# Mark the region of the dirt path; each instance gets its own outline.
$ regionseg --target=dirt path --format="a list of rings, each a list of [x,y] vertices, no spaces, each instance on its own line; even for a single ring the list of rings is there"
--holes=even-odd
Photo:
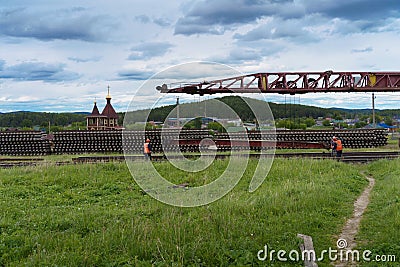
[[[340,235],[339,234],[339,239],[345,240],[347,243],[346,249],[351,250],[356,246],[356,242],[355,237],[359,229],[360,224],[363,214],[367,207],[369,203],[369,197],[372,190],[375,184],[375,179],[366,175],[363,172],[363,174],[370,183],[357,200],[355,201],[354,206],[353,216],[349,219],[347,221]],[[348,266],[357,266],[357,264],[352,262],[344,262],[336,261],[333,265],[337,267]]]

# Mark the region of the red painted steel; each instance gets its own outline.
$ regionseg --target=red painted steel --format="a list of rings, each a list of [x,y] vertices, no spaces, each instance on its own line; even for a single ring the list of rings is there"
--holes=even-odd
[[[326,92],[389,92],[400,91],[400,72],[340,72],[326,71],[324,72],[298,72],[276,73],[257,73],[234,77],[210,81],[174,84],[158,86],[156,89],[163,93],[181,93],[205,95],[205,94],[226,93],[268,93],[291,94]]]

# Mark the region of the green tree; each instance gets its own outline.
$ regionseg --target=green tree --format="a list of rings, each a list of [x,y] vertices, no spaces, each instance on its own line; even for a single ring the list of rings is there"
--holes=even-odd
[[[183,127],[185,129],[201,129],[202,123],[202,119],[199,117],[196,118],[186,123]]]
[[[226,132],[226,128],[225,130],[224,126],[217,122],[209,122],[207,128],[211,130],[214,130],[220,133],[225,132]]]
[[[146,123],[145,130],[152,130],[156,128],[153,124],[149,123]]]
[[[330,123],[332,123],[328,120],[324,120],[322,123],[323,126],[330,126]]]
[[[379,115],[375,114],[375,122],[378,123],[382,122],[383,121],[383,117]],[[374,122],[373,121],[373,117],[372,115],[368,118],[370,118],[370,123]]]
[[[294,129],[299,129],[306,130],[307,126],[307,124],[303,123],[299,123],[301,124],[298,124],[294,127],[297,127]]]
[[[54,125],[50,127],[51,131],[51,132],[55,132],[64,130],[65,129],[61,126],[58,126]]]
[[[366,126],[368,124],[364,121],[360,121],[355,123],[355,128],[362,128]]]
[[[31,120],[27,119],[23,119],[21,123],[21,126],[25,128],[31,128],[32,126],[33,125]]]
[[[384,119],[384,123],[390,126],[394,125],[393,124],[393,119],[389,117],[387,117]]]
[[[198,117],[199,118],[195,118],[194,121],[194,125],[195,129],[201,129],[202,123],[202,118]]]
[[[305,123],[307,127],[311,127],[315,125],[315,123],[316,123],[314,119],[309,117],[310,118],[306,118],[304,121],[304,123]]]
[[[335,120],[341,120],[339,121],[343,120],[343,118],[340,114],[336,114],[334,117]]]
[[[287,119],[281,119],[276,122],[276,127],[279,128],[283,128],[292,129],[294,126],[293,122],[291,120]]]

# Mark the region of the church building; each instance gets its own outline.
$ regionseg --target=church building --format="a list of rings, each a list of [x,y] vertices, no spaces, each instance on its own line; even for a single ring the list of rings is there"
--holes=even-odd
[[[94,106],[91,114],[86,117],[87,119],[87,130],[119,130],[123,128],[118,125],[118,116],[111,103],[110,88],[108,85],[108,93],[106,97],[107,102],[106,105],[103,110],[101,114],[99,111],[96,101],[94,102]]]

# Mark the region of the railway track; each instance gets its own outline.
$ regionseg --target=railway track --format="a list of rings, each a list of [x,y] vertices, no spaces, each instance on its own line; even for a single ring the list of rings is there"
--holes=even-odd
[[[283,153],[278,153],[273,156],[276,158],[309,158],[319,160],[336,160],[351,163],[367,163],[373,161],[384,159],[395,159],[400,158],[400,152],[396,151],[389,152],[383,151],[376,151],[364,152],[361,151],[357,152],[350,152],[344,153],[342,158],[338,159],[327,152],[305,152]],[[76,164],[104,163],[111,162],[121,162],[125,161],[125,157],[122,155],[117,156],[79,156],[74,158],[70,161],[59,161],[52,163],[44,162],[44,158],[0,158],[0,168],[8,168],[32,166],[45,165],[45,164],[58,166]],[[162,154],[152,155],[152,161],[166,161],[167,159],[165,155]],[[272,154],[250,153],[249,158],[272,157]],[[141,155],[126,156],[127,160],[138,161],[143,161],[144,157]],[[186,154],[184,158],[193,159],[198,158],[201,154]],[[216,154],[215,159],[224,159],[231,156],[228,154]],[[168,155],[169,158],[176,158],[181,156]],[[202,154],[205,156],[214,157],[212,154]],[[236,154],[235,156],[240,156],[240,154]]]
[[[346,162],[368,162],[383,159],[393,159],[400,158],[400,152],[395,151],[391,152],[379,151],[372,151],[370,152],[350,152],[344,153],[342,158],[339,159],[335,157],[329,152],[306,152],[284,153],[278,153],[273,156],[276,158],[301,158],[324,159],[332,159],[341,161]],[[73,159],[73,163],[89,163],[106,162],[125,161],[125,156],[82,156]],[[272,154],[250,153],[249,158],[272,157]],[[132,156],[127,156],[127,160],[140,161],[144,160],[144,157],[140,155],[134,155]],[[166,155],[153,155],[152,158],[153,161],[162,161],[167,160]],[[224,159],[231,156],[228,154],[217,154],[214,159]],[[199,154],[188,154],[184,157],[194,159],[199,157]],[[214,157],[214,154],[204,154],[201,156],[207,156]],[[169,158],[176,158],[181,156],[168,155]],[[235,156],[240,156],[240,154],[236,154]],[[242,156],[246,156],[245,154]]]
[[[18,167],[31,166],[35,166],[39,163],[43,161],[43,158],[26,158],[20,157],[16,158],[12,157],[10,158],[0,158],[0,168],[4,168],[2,169],[9,168]]]

